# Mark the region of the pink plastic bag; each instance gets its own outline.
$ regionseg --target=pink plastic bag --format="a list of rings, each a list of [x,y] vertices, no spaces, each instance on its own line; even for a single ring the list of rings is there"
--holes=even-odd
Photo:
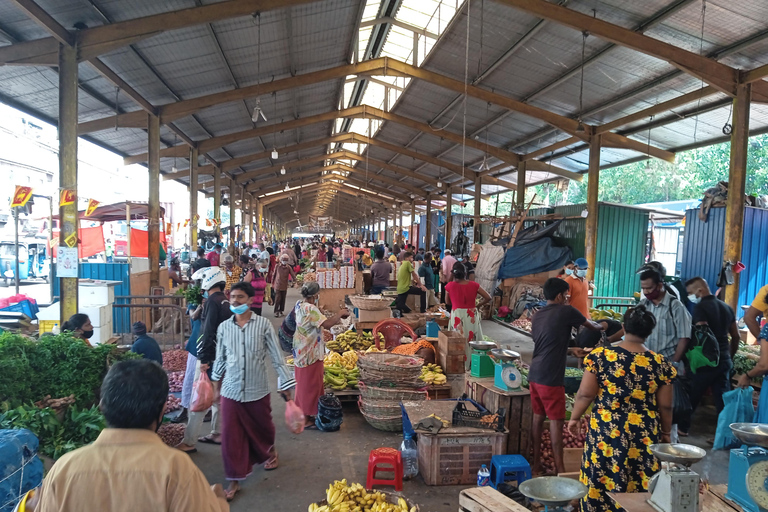
[[[198,380],[194,385],[194,387],[190,409],[191,412],[203,412],[208,410],[213,404],[213,388],[210,380],[206,372],[202,372]]]
[[[305,424],[305,416],[302,410],[297,406],[293,400],[289,400],[286,402],[285,417],[285,421],[288,428],[292,433],[297,434],[303,432]]]

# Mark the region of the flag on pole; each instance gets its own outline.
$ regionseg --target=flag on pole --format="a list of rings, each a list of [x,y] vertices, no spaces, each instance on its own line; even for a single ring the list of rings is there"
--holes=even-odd
[[[24,186],[16,186],[15,191],[11,205],[11,207],[21,207],[25,205],[32,196],[32,188]]]
[[[189,219],[185,219],[184,224],[183,228],[184,226],[185,228],[187,227],[189,223]]]
[[[75,190],[63,189],[60,195],[60,206],[70,205],[75,203],[76,199],[76,195]]]
[[[94,199],[90,199],[84,215],[86,217],[90,216],[95,210],[100,203]]]
[[[208,227],[212,226],[211,220],[207,219],[205,219],[206,226]]]

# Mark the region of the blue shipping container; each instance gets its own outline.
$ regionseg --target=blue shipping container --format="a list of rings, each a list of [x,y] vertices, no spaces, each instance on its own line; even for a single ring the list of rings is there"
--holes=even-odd
[[[693,277],[700,276],[706,280],[714,294],[718,275],[722,266],[724,254],[726,208],[712,208],[709,212],[707,222],[701,221],[698,217],[699,209],[686,211],[681,274],[683,282]],[[740,273],[739,292],[739,306],[750,304],[761,287],[768,284],[768,210],[758,208],[745,207],[741,262],[747,267]],[[739,318],[744,315],[740,307],[736,313]]]
[[[78,277],[82,279],[88,279],[114,281],[119,281],[122,283],[115,286],[115,297],[130,296],[130,265],[127,263],[80,263],[78,270]],[[113,328],[114,332],[129,332],[130,320],[127,316],[128,310],[124,308],[113,308]],[[54,297],[60,297],[60,281],[55,275],[55,264],[51,271],[53,281]]]

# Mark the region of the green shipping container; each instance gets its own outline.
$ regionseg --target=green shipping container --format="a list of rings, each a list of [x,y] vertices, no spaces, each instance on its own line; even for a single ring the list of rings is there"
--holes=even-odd
[[[635,272],[644,263],[649,219],[649,212],[640,208],[606,203],[599,203],[597,243],[597,260],[595,268],[595,295],[606,297],[632,297],[635,291],[639,291],[639,283]],[[581,213],[587,206],[582,204],[530,210],[529,216],[543,215],[555,213],[567,217],[560,226],[554,238],[559,244],[571,247],[574,259],[585,256],[586,219],[581,217]]]

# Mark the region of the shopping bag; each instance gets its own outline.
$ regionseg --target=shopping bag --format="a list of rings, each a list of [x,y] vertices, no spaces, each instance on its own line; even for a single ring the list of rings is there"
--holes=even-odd
[[[755,413],[753,421],[755,423],[768,423],[768,391],[764,394],[760,391],[759,399]],[[768,387],[768,380],[764,379],[762,382],[761,390],[764,387]]]
[[[754,407],[752,399],[754,389],[750,386],[746,388],[738,388],[723,394],[724,407],[718,417],[717,426],[713,449],[725,449],[737,447],[741,444],[733,435],[730,428],[730,424],[735,423],[739,423],[752,422],[754,417]]]
[[[194,385],[192,399],[190,409],[191,412],[203,412],[208,410],[213,404],[213,389],[212,384],[206,372],[201,372],[199,379]]]
[[[305,416],[302,410],[297,406],[293,400],[286,400],[285,420],[288,428],[292,433],[297,434],[303,432],[305,424]]]
[[[692,408],[689,397],[682,379],[678,378],[674,380],[673,386],[674,388],[673,411],[673,424],[677,424],[687,418],[692,414]]]

